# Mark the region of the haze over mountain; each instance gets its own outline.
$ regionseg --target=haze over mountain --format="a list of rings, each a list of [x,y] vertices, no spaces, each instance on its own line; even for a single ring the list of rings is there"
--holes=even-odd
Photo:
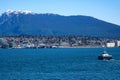
[[[37,35],[75,35],[92,36],[100,37],[115,38],[120,38],[120,26],[110,23],[104,21],[88,16],[82,16],[78,15],[72,16],[65,16],[54,14],[41,14],[33,13],[30,11],[8,11],[4,13],[0,16],[0,35],[18,35],[22,34]]]

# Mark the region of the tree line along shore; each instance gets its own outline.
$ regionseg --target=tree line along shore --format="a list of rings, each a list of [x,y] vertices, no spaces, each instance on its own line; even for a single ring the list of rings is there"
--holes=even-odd
[[[89,48],[94,47],[94,48],[99,47],[104,47],[102,46],[111,47],[119,47],[120,45],[119,46],[120,42],[120,39],[103,38],[94,37],[86,36],[70,36],[72,35],[68,36],[37,36],[25,35],[21,35],[19,36],[0,36],[0,48],[80,48],[91,47]]]

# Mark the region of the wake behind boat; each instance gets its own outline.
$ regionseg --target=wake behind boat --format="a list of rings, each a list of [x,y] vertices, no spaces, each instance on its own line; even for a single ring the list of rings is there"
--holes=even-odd
[[[112,55],[108,54],[105,50],[101,55],[98,56],[98,60],[111,60],[112,59]]]

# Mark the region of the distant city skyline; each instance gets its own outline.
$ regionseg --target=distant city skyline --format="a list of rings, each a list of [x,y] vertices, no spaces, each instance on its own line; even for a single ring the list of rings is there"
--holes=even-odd
[[[36,13],[50,13],[63,15],[67,16],[72,15],[80,15],[91,16],[105,21],[119,25],[120,25],[120,14],[119,16],[120,12],[119,8],[120,6],[120,0],[113,0],[115,1],[111,0],[73,0],[75,1],[71,0],[29,0],[31,1],[27,0],[1,0],[0,3],[1,7],[0,8],[0,14],[4,13],[5,11],[9,9],[12,10],[29,10]]]

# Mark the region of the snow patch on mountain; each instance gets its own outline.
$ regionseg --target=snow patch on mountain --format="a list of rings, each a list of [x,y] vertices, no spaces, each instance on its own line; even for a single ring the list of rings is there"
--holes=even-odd
[[[28,14],[32,14],[32,11],[26,10],[24,11],[23,12],[23,13]]]
[[[13,13],[14,14],[33,14],[33,12],[29,10],[22,10],[24,11],[20,10],[11,10],[9,9],[5,12],[8,16]]]

